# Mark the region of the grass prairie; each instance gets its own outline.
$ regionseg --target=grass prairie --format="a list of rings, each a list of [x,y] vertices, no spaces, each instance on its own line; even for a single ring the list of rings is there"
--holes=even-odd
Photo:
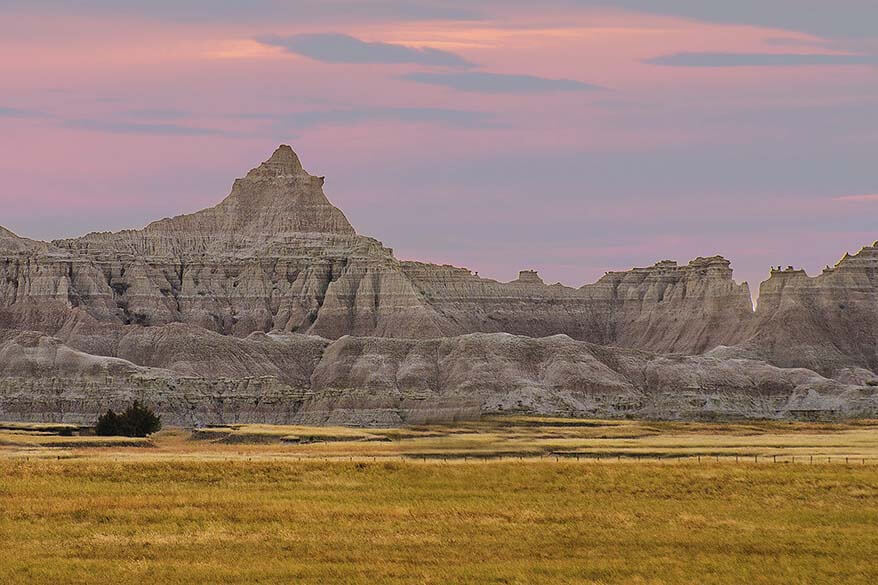
[[[708,458],[730,460],[836,462],[862,460],[878,462],[878,420],[820,423],[767,421],[723,423],[697,423],[615,420],[541,419],[530,417],[500,417],[471,422],[387,429],[239,424],[190,430],[168,429],[148,439],[136,439],[71,435],[70,429],[65,427],[63,437],[49,425],[0,425],[0,457],[76,456],[154,459],[161,458],[207,459],[244,457],[295,458],[401,458],[425,460],[538,458],[553,457],[577,459],[661,459]]]
[[[203,435],[177,429],[166,430],[139,446],[92,444],[97,437],[51,437],[46,430],[8,430],[0,454],[0,584],[26,584],[365,583],[372,584],[431,583],[757,584],[878,583],[878,433],[873,423],[752,423],[702,424],[507,418],[455,425],[396,429],[346,429],[236,425]]]

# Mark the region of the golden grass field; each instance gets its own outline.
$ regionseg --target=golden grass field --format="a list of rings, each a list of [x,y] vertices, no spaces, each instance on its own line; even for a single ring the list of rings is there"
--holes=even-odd
[[[60,436],[49,426],[0,425],[0,584],[183,583],[468,583],[803,584],[878,583],[878,425],[873,421],[842,423],[662,423],[631,421],[575,421],[518,417],[452,425],[381,430],[243,425],[195,432],[171,428],[147,440]]]

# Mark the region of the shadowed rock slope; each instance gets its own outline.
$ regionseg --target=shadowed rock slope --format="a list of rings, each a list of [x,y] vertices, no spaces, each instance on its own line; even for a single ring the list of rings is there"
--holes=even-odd
[[[397,260],[379,241],[357,234],[345,217],[323,194],[324,179],[307,174],[291,147],[281,146],[268,160],[234,183],[230,194],[214,208],[155,222],[144,228],[45,243],[28,240],[0,227],[0,418],[87,420],[107,405],[136,396],[158,404],[171,421],[190,424],[236,420],[332,422],[383,424],[477,416],[479,412],[517,411],[575,415],[685,417],[722,416],[798,416],[804,412],[867,415],[875,412],[872,382],[878,369],[878,247],[868,247],[812,279],[799,270],[775,270],[761,287],[758,311],[753,312],[748,285],[734,282],[729,261],[717,256],[610,273],[578,289],[544,283],[535,272],[525,271],[509,284],[481,278],[466,269]]]

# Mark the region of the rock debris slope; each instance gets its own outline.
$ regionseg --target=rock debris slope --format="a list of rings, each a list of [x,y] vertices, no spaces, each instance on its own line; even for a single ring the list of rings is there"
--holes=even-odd
[[[719,256],[696,259],[683,266],[667,259],[649,267],[611,273],[578,289],[544,283],[535,272],[525,271],[509,284],[483,278],[463,268],[398,260],[380,241],[357,234],[342,212],[325,198],[322,178],[308,174],[291,148],[283,145],[268,160],[234,183],[230,194],[214,208],[155,222],[144,228],[44,243],[28,240],[0,227],[0,418],[87,421],[108,405],[139,397],[158,405],[170,421],[186,424],[244,421],[386,424],[474,417],[485,412],[523,412],[597,416],[711,417],[872,416],[878,404],[878,248],[868,246],[812,279],[802,271],[775,269],[761,287],[758,310],[752,310],[748,285],[734,282],[729,261]]]

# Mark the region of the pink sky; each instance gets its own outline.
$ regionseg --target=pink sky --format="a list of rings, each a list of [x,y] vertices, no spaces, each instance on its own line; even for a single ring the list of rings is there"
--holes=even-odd
[[[661,11],[636,0],[605,1],[487,2],[392,1],[256,2],[125,2],[86,0],[74,12],[50,1],[1,2],[0,39],[0,224],[22,235],[42,239],[143,225],[152,220],[213,205],[228,193],[232,180],[260,162],[281,142],[292,144],[311,173],[327,176],[326,192],[361,232],[381,239],[401,257],[458,264],[505,281],[524,268],[538,269],[546,281],[577,285],[595,280],[606,270],[720,253],[731,259],[739,280],[748,280],[755,291],[771,265],[792,264],[814,271],[877,239],[878,181],[873,160],[878,140],[878,41],[859,25],[878,11],[855,0],[810,2],[814,18],[784,9],[790,0],[745,1],[715,11],[672,0]]]

